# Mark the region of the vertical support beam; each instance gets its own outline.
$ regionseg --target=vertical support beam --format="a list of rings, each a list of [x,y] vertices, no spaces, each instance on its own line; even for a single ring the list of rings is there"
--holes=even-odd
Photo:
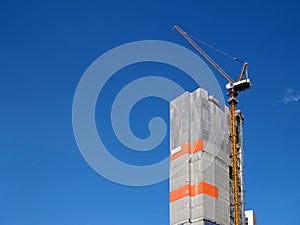
[[[239,187],[239,180],[238,173],[239,175],[238,162],[237,141],[236,120],[236,113],[235,115],[236,110],[236,106],[238,102],[236,98],[237,96],[237,92],[235,92],[232,88],[229,93],[229,98],[228,102],[230,105],[230,118],[231,120],[230,125],[231,131],[230,135],[232,150],[232,177],[233,181],[232,183],[233,195],[234,203],[233,201],[234,213],[234,225],[240,225],[240,214]]]
[[[237,145],[238,155],[239,175],[239,183],[240,191],[239,189],[240,217],[240,225],[246,225],[245,222],[245,202],[244,183],[244,158],[243,139],[243,131],[244,117],[240,110],[237,109],[236,111],[236,115],[237,137]]]

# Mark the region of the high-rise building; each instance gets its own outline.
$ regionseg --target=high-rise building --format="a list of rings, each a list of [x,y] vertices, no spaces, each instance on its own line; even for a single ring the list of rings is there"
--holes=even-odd
[[[232,218],[231,169],[231,161],[230,122],[229,109],[225,106],[221,110],[218,100],[208,94],[206,90],[200,88],[191,93],[186,92],[170,102],[170,143],[171,147],[170,164],[170,225],[185,225],[189,224],[198,225],[232,225]],[[240,194],[241,202],[240,207],[243,213],[243,180],[242,128],[243,118],[241,113],[237,111],[237,129],[239,129],[238,144],[239,153],[241,193]],[[244,213],[241,214],[241,221],[244,221]]]

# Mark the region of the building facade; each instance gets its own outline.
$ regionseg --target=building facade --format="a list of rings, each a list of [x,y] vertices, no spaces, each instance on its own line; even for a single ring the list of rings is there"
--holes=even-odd
[[[245,225],[256,225],[256,215],[254,211],[252,210],[246,210],[245,213]]]
[[[230,155],[231,151],[230,134],[230,120],[228,106],[221,110],[218,100],[208,94],[206,90],[200,88],[191,93],[186,92],[170,102],[170,145],[171,149],[170,158],[170,225],[185,225],[189,224],[200,225],[232,225],[232,210],[231,205],[232,201],[231,186],[231,162]],[[239,137],[240,175],[241,184],[243,185],[243,180],[242,132],[240,129]],[[237,111],[237,118],[239,118],[237,125],[237,130],[242,128],[243,116]],[[243,188],[241,188],[241,212],[243,212]],[[244,213],[241,213],[241,220],[244,221]]]

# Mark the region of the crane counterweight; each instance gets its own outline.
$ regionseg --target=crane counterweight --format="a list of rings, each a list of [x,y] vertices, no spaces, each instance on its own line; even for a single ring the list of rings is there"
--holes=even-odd
[[[229,90],[233,89],[233,90],[237,92],[241,92],[250,88],[251,87],[251,83],[250,79],[246,79],[232,83],[228,83],[226,86],[226,89]]]

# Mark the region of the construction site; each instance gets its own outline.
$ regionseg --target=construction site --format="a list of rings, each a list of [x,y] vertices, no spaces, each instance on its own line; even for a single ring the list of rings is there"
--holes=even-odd
[[[174,26],[175,30],[179,32],[216,71],[227,80],[226,90],[228,93],[228,106],[220,107],[220,102],[210,93],[200,87],[192,92],[186,92],[174,99],[170,104],[170,225],[185,225],[189,224],[200,225],[256,225],[256,216],[253,210],[246,210],[245,195],[244,166],[243,130],[244,116],[241,110],[237,109],[238,100],[237,99],[239,93],[249,89],[251,84],[248,74],[248,63],[244,62],[240,74],[237,75],[237,79],[232,78],[208,55],[198,46],[191,36],[182,30],[179,26]]]

